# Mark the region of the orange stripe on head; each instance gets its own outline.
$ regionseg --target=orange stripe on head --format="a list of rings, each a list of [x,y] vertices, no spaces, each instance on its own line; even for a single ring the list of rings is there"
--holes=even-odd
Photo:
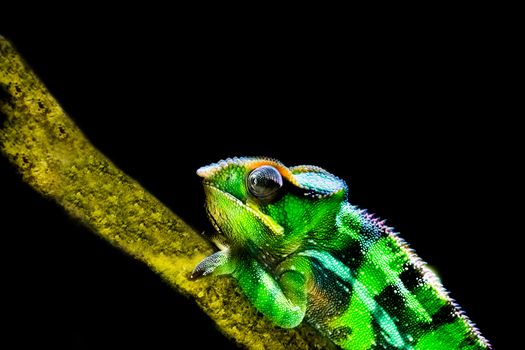
[[[252,170],[264,165],[268,165],[277,169],[281,175],[281,176],[294,185],[300,187],[292,172],[280,162],[274,159],[265,157],[237,157],[233,158],[230,158],[214,163],[202,167],[197,170],[198,175],[204,178],[211,178],[215,173],[229,165],[236,164],[236,165],[245,167],[250,170]]]
[[[277,169],[283,178],[284,178],[295,186],[299,186],[293,174],[290,169],[285,166],[280,162],[271,158],[266,158],[262,157],[260,158],[246,158],[247,162],[246,161],[246,166],[251,170],[255,169],[261,166],[268,165],[273,167]]]

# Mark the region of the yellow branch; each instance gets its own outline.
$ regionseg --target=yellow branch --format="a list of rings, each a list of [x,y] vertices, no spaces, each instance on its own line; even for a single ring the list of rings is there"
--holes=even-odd
[[[333,345],[319,336],[308,325],[292,330],[285,330],[276,327],[258,314],[245,298],[231,278],[204,279],[194,282],[187,279],[194,265],[213,251],[212,247],[197,233],[135,181],[120,170],[95,148],[90,143],[47,90],[7,40],[0,36],[0,150],[18,169],[24,180],[42,194],[52,198],[69,213],[112,244],[145,263],[178,291],[192,298],[215,322],[220,330],[228,337],[248,348],[290,349],[333,348]],[[181,319],[187,315],[178,315]]]

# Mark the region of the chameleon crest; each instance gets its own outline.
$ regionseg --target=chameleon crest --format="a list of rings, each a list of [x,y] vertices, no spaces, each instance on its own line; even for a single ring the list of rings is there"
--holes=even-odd
[[[198,169],[197,174],[202,177],[206,196],[206,211],[217,232],[214,240],[220,250],[198,264],[191,275],[194,279],[209,275],[231,274],[257,309],[279,326],[287,328],[295,327],[305,320],[343,349],[487,349],[491,347],[447,294],[436,277],[390,228],[366,212],[348,203],[348,187],[344,181],[316,166],[298,166],[289,168],[274,159],[245,157],[224,160]]]

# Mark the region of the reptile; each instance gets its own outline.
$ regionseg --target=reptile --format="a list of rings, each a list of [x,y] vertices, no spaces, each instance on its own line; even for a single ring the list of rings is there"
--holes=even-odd
[[[277,326],[291,329],[306,321],[342,349],[491,349],[490,345],[455,302],[450,298],[437,277],[394,230],[372,214],[348,202],[348,186],[344,181],[319,167],[307,165],[287,167],[277,160],[261,157],[237,157],[224,160],[199,168],[196,173],[202,178],[206,198],[205,207],[209,218],[216,231],[211,238],[220,250],[200,261],[189,278],[196,279],[208,276],[230,275],[235,278],[246,296],[257,309]]]

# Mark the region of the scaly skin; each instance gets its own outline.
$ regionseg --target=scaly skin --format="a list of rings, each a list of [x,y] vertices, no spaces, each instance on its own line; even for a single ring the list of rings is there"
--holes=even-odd
[[[196,172],[203,178],[207,212],[218,233],[214,239],[221,250],[205,259],[195,268],[192,277],[197,278],[210,275],[230,274],[236,278],[244,292],[256,308],[279,326],[288,328],[295,327],[305,320],[343,349],[486,349],[491,347],[447,294],[435,276],[391,229],[366,212],[348,203],[347,198],[348,190],[345,182],[315,165],[288,168],[271,158],[230,158],[201,168]]]

